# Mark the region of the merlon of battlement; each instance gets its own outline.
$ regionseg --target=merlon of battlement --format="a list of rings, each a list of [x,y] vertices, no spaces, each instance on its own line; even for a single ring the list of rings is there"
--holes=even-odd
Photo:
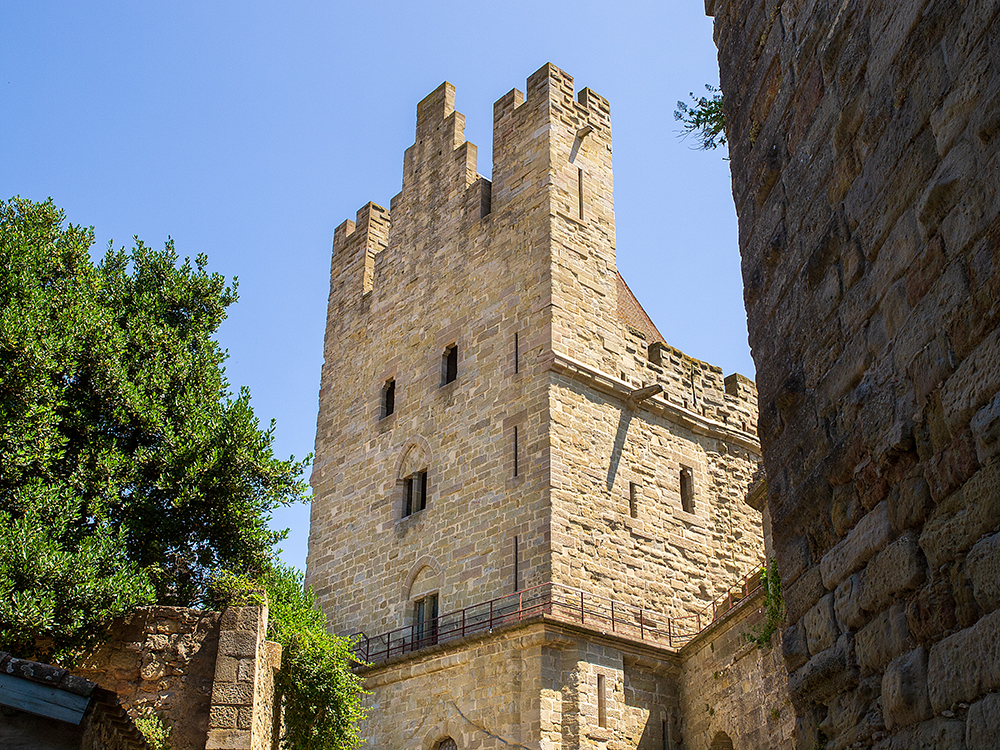
[[[455,87],[450,83],[446,81],[417,104],[417,140],[437,128],[439,124],[455,112]]]
[[[374,257],[388,246],[391,223],[390,211],[379,205],[369,201],[357,211],[355,220],[346,220],[334,230],[331,276],[341,280],[331,285],[331,289],[354,289],[364,294],[372,291],[374,271]]]

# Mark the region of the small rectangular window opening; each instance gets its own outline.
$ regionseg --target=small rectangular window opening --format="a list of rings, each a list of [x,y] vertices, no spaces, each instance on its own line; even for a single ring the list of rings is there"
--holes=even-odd
[[[584,219],[584,173],[582,168],[578,168],[578,212],[580,220]]]
[[[383,402],[382,417],[388,417],[394,413],[395,395],[395,379],[391,379],[385,382],[383,389]]]
[[[630,482],[629,487],[629,506],[630,516],[633,518],[637,518],[638,514],[638,505],[639,485],[634,482]]]
[[[691,513],[695,513],[695,507],[693,481],[693,470],[687,467],[681,467],[680,472],[680,489],[682,508],[685,512]]]
[[[514,332],[514,371],[516,375],[519,371],[519,343],[518,334]]]
[[[426,506],[427,494],[427,471],[421,471],[408,476],[404,481],[406,491],[403,516],[406,517],[424,509]]]
[[[518,427],[514,425],[513,430],[513,476],[518,477]]]
[[[457,380],[457,374],[458,358],[457,345],[453,344],[445,349],[442,361],[442,384],[447,384]]]
[[[606,679],[604,674],[597,675],[598,707],[598,727],[607,727],[606,712]]]

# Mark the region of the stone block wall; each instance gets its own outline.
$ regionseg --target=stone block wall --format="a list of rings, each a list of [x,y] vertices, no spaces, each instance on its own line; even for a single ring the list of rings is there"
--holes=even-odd
[[[1000,181],[1000,3],[993,1],[707,0],[719,50],[749,325],[760,399],[759,432],[769,484],[768,502],[789,617],[783,645],[803,748],[826,738],[829,747],[992,747],[1000,680],[996,586],[996,534],[1000,527]]]
[[[676,732],[680,706],[677,685],[680,667],[675,654],[620,641],[604,640],[587,632],[551,622],[536,622],[459,644],[443,645],[410,658],[373,667],[365,671],[369,719],[360,726],[367,747],[406,750],[433,750],[441,740],[450,737],[464,750],[523,747],[660,750],[678,750],[680,744],[663,744],[662,731]],[[599,725],[598,678],[605,685],[604,726]]]
[[[681,727],[682,746],[691,750],[710,750],[721,735],[730,740],[733,747],[775,750],[789,750],[794,747],[795,716],[788,691],[780,632],[773,635],[770,648],[758,649],[756,644],[747,642],[745,635],[761,622],[763,594],[759,590],[725,621],[708,629],[682,649],[683,671],[680,683]]]
[[[116,693],[101,688],[95,683],[60,667],[13,657],[5,652],[0,652],[0,673],[3,677],[3,699],[0,703],[0,748],[7,750],[148,750],[146,741],[122,706]]]
[[[150,707],[172,728],[172,742],[176,750],[203,749],[206,741],[210,706],[218,649],[220,613],[171,607],[147,607],[138,609],[109,627],[109,637],[80,663],[74,672],[118,694],[123,704],[133,711]]]
[[[754,443],[735,441],[716,424],[683,424],[658,401],[631,410],[620,394],[603,393],[582,380],[578,370],[575,378],[557,378],[552,393],[552,558],[553,580],[674,617],[699,613],[735,580],[761,564],[763,549],[760,515],[742,499],[757,462]],[[689,513],[682,505],[680,483],[681,469],[691,469],[694,505]]]
[[[143,607],[109,626],[107,639],[83,660],[74,672],[117,694],[121,703],[133,717],[140,710],[151,708],[169,726],[172,750],[270,750],[274,745],[277,707],[274,696],[274,672],[280,667],[281,647],[266,640],[267,606],[228,607],[223,613],[172,607]]]

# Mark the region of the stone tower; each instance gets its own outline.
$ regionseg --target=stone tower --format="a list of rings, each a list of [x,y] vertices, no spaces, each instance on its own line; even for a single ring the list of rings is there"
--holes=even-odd
[[[415,143],[405,152],[402,189],[387,210],[370,202],[335,231],[313,483],[314,491],[307,575],[337,634],[361,634],[372,711],[364,732],[378,748],[595,747],[678,747],[680,645],[696,631],[707,606],[735,579],[759,565],[762,554],[760,515],[742,501],[758,459],[755,385],[740,375],[729,376],[666,345],[616,270],[610,110],[607,100],[584,88],[575,99],[572,78],[548,64],[494,105],[493,183],[476,173],[476,147],[463,138],[464,117],[454,109],[454,88],[447,82],[418,104]]]

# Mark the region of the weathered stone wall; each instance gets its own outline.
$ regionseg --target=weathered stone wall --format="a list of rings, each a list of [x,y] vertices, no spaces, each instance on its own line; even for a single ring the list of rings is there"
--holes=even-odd
[[[537,134],[541,105],[548,97],[549,72],[540,70],[526,103],[515,109],[513,93],[497,103],[494,189],[475,173],[475,147],[462,139],[463,116],[454,111],[454,88],[446,83],[418,105],[416,143],[406,151],[402,192],[392,200],[391,232],[389,212],[371,204],[335,231],[329,309],[312,484],[314,488],[307,577],[338,633],[386,631],[410,623],[414,596],[438,593],[442,613],[514,591],[514,538],[518,537],[518,585],[525,587],[548,579],[547,410],[545,367],[539,356],[547,346],[550,327],[545,222],[534,220],[547,196],[534,185],[546,175],[547,139]],[[427,471],[427,508],[403,517],[406,476]],[[447,346],[458,345],[457,379],[443,384],[442,358]],[[395,382],[395,413],[383,416],[383,387],[390,378]],[[517,476],[512,450],[517,429]]]
[[[335,231],[313,483],[314,492],[307,576],[337,632],[376,634],[411,624],[416,600],[437,593],[439,612],[452,611],[551,580],[673,612],[692,611],[708,603],[725,584],[760,561],[760,516],[741,501],[757,457],[754,384],[668,348],[616,273],[609,104],[586,88],[575,98],[572,78],[549,64],[495,104],[493,184],[475,174],[475,147],[462,139],[464,118],[454,110],[454,89],[446,83],[418,105],[415,143],[405,152],[403,188],[388,211],[370,203]],[[428,507],[404,517],[405,477],[427,470]],[[683,513],[679,496],[681,466],[694,471],[695,512]],[[441,356],[452,343],[458,346],[458,377],[443,385]],[[627,400],[634,389],[652,384],[663,392],[634,405]],[[630,483],[640,485],[636,519],[629,513]],[[385,415],[384,389],[394,382],[394,411]],[[649,345],[659,344],[654,363]]]
[[[759,431],[769,483],[768,500],[788,611],[784,650],[799,717],[799,746],[810,747],[824,735],[833,747],[994,747],[1000,673],[996,532],[1000,526],[1000,307],[1000,152],[1000,2],[829,0],[709,0],[720,58],[750,331],[760,397]]]
[[[83,660],[74,672],[117,694],[122,705],[133,715],[149,707],[169,726],[171,747],[175,750],[268,750],[274,745],[274,672],[280,667],[281,647],[264,639],[267,631],[267,606],[228,607],[223,613],[172,607],[144,607],[110,625],[106,640]]]
[[[417,655],[365,670],[369,719],[360,727],[367,747],[430,750],[449,736],[464,750],[521,747],[663,750],[662,731],[670,721],[675,726],[680,708],[676,682],[680,671],[678,658],[672,653],[612,640],[563,625],[539,622],[501,631],[477,640],[440,646]],[[598,726],[598,675],[603,676],[605,688],[605,726]]]
[[[268,611],[266,606],[227,607],[219,622],[218,654],[215,666],[206,750],[270,750],[274,743],[273,731],[280,708],[274,701],[275,671],[280,667],[281,649],[279,645],[266,640]]]
[[[762,621],[763,594],[759,591],[722,623],[709,628],[682,649],[683,671],[680,685],[683,747],[689,750],[708,750],[720,733],[724,733],[736,748],[786,750],[794,747],[793,733],[795,718],[788,690],[787,676],[784,668],[780,632],[773,635],[770,648],[759,650],[756,644],[747,642],[745,635]]]
[[[659,399],[633,411],[621,394],[604,393],[582,379],[578,370],[575,378],[557,378],[552,393],[552,556],[553,580],[671,616],[692,615],[706,607],[735,580],[760,564],[763,551],[760,514],[742,500],[757,460],[754,443],[730,441],[733,436],[708,421],[681,422]],[[680,494],[680,473],[683,466],[693,471],[694,501],[692,512],[683,510]]]
[[[144,607],[115,622],[109,629],[109,638],[83,659],[76,673],[118,694],[122,703],[132,711],[150,707],[171,726],[172,746],[177,750],[201,750],[205,747],[218,648],[220,613],[171,607]]]
[[[476,175],[475,147],[462,139],[464,118],[454,110],[454,89],[447,83],[418,104],[415,143],[405,153],[402,191],[387,210],[370,203],[335,231],[313,483],[314,490],[307,576],[337,633],[376,636],[393,630],[397,648],[414,637],[418,603],[436,595],[438,613],[451,612],[542,583],[562,584],[652,611],[665,633],[665,616],[691,615],[709,604],[729,583],[761,562],[760,514],[742,498],[760,456],[755,436],[756,392],[751,382],[668,347],[616,271],[610,106],[587,88],[574,97],[573,78],[549,64],[528,78],[525,94],[515,89],[494,104],[493,184]],[[626,673],[621,653],[608,657],[606,680],[620,692],[627,681],[634,705],[615,704],[615,733],[592,725],[592,669],[576,666],[561,693],[559,725],[524,718],[523,741],[622,743],[626,735],[645,747],[656,747],[669,722],[651,702],[672,693],[638,667]],[[476,672],[424,682],[400,667],[397,688],[379,688],[368,727],[378,748],[403,741],[402,729],[428,712],[441,692],[464,686],[453,707],[460,714],[500,710],[479,703]],[[407,479],[427,471],[427,507],[404,513]],[[457,378],[445,383],[443,355],[454,344],[458,351]],[[686,511],[681,499],[681,471],[691,472],[692,503]],[[384,399],[388,382],[395,395],[391,414]],[[519,723],[494,717],[498,727]],[[504,658],[523,659],[512,649]]]

